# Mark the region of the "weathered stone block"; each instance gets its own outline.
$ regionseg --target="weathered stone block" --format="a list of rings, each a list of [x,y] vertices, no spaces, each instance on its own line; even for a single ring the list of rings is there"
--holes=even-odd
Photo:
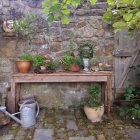
[[[75,27],[75,22],[70,22],[69,24],[65,25],[62,24],[62,28],[65,28],[70,29]]]
[[[103,37],[104,33],[104,30],[102,29],[100,30],[94,29],[94,35],[98,37]]]
[[[78,128],[75,121],[71,120],[67,120],[67,129],[70,130],[76,130],[74,131],[78,130]]]
[[[3,57],[0,57],[0,65],[1,67],[4,66],[6,67],[7,65],[7,67],[11,65],[11,61],[7,58]]]
[[[51,27],[49,32],[50,32],[51,37],[52,36],[56,36],[60,35],[60,28],[58,27]]]
[[[35,132],[33,140],[46,140],[44,139],[49,140],[53,140],[53,130],[51,129],[36,129]]]
[[[92,27],[92,28],[100,30],[101,28],[102,30],[102,22],[100,21],[96,18],[94,19],[92,19],[88,20],[88,22]]]
[[[57,36],[50,36],[50,41],[53,42],[62,42],[63,40],[61,35]]]
[[[78,37],[81,38],[79,37],[84,38],[90,38],[94,36],[94,29],[89,25],[86,26],[77,30],[77,37]]]
[[[105,136],[102,134],[101,135],[97,135],[97,140],[106,140]]]
[[[77,24],[77,28],[81,28],[87,25],[86,21],[81,21]]]
[[[105,12],[105,10],[101,9],[93,9],[89,11],[88,15],[91,16],[102,16]]]
[[[62,32],[62,40],[64,40],[71,39],[73,34],[74,34],[73,31],[68,29],[64,29]]]
[[[3,7],[7,7],[11,5],[10,4],[9,0],[2,0],[2,3]]]
[[[45,38],[43,37],[45,36],[39,36],[37,37],[32,39],[31,42],[32,45],[39,45],[48,44],[48,40],[47,42]]]
[[[83,16],[87,14],[89,11],[89,10],[82,9],[78,9],[77,11],[76,9],[75,15],[79,16]]]
[[[53,43],[49,45],[51,45],[51,49],[49,49],[53,52],[57,52],[61,50],[61,43],[59,42],[53,42]]]
[[[104,51],[100,48],[95,47],[97,48],[94,49],[94,53],[96,57],[101,56],[102,56],[103,52]]]
[[[13,58],[16,57],[16,52],[14,50],[7,48],[1,48],[0,51],[7,57]]]

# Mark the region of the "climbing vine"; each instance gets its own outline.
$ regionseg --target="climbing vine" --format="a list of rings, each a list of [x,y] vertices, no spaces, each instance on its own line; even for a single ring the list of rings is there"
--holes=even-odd
[[[113,0],[109,0],[108,3],[109,7],[108,7],[106,12],[103,16],[103,20],[106,22],[110,23],[114,27],[114,31],[117,32],[125,28],[128,28],[129,33],[130,32],[134,31],[138,31],[140,28],[140,0],[119,0],[115,1]]]
[[[43,10],[45,13],[49,13],[48,14],[47,18],[48,22],[51,22],[57,19],[62,20],[60,21],[64,24],[68,24],[70,21],[68,17],[69,13],[70,14],[72,7],[74,8],[75,6],[75,8],[84,0],[45,0],[42,2]],[[91,4],[94,4],[98,1],[96,0],[88,0],[86,1],[90,1]]]
[[[112,24],[113,27],[115,32],[117,32],[127,27],[129,32],[136,31],[138,31],[140,28],[140,0],[107,0],[108,7],[106,12],[103,16],[103,21],[108,22],[106,23]],[[72,8],[75,8],[84,1],[89,2],[93,5],[96,4],[97,0],[43,0],[42,4],[43,8],[43,11],[48,14],[47,18],[48,22],[51,22],[59,19],[63,24],[67,24],[71,21],[70,20],[68,17],[68,16],[70,13]]]

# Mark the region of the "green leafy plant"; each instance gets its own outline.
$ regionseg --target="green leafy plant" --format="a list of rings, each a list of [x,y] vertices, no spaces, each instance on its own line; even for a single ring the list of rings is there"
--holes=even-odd
[[[86,58],[92,58],[93,56],[93,50],[94,46],[92,44],[86,43],[81,43],[79,46],[79,51],[81,59]]]
[[[16,18],[13,22],[13,31],[18,39],[25,37],[29,39],[32,39],[33,36],[36,32],[38,28],[36,24],[37,20],[37,15],[32,13],[26,13],[22,18],[17,20]]]
[[[98,107],[102,105],[102,102],[100,97],[99,96],[101,92],[101,87],[98,85],[92,85],[94,86],[91,86],[88,88],[88,92],[90,96],[89,100],[86,102],[86,106],[91,107]]]
[[[132,118],[131,113],[132,115],[131,110],[131,108],[127,106],[123,106],[125,107],[120,107],[117,113],[118,113],[118,115],[125,118],[126,119],[131,119]]]
[[[57,66],[57,60],[55,60],[53,56],[50,54],[44,54],[46,55],[42,54],[38,54],[34,56],[33,57],[32,61],[33,59],[33,65],[34,67],[38,67],[43,66],[50,69],[55,69]]]
[[[135,80],[129,79],[128,81],[129,83],[125,90],[125,92],[123,96],[124,98],[124,100],[122,100],[124,104],[119,110],[119,115],[126,118],[127,119],[140,119],[140,105],[139,101],[140,97],[140,88],[139,84],[137,87],[135,84],[136,83]],[[140,66],[138,65],[134,65],[136,66],[132,66],[131,65],[130,70],[135,72],[135,70],[138,70]]]
[[[68,54],[65,54],[60,61],[60,64],[61,62],[64,66],[64,69],[68,71],[69,71],[71,65],[73,64],[77,65],[82,66],[82,61],[80,57],[79,56],[75,57]]]
[[[134,96],[135,88],[130,85],[126,88],[124,96],[125,98],[125,100],[130,100],[134,98]]]
[[[70,21],[68,17],[68,15],[69,15],[71,11],[70,9],[72,6],[76,8],[78,4],[79,5],[82,1],[83,0],[65,0],[61,1],[55,0],[45,0],[42,2],[43,10],[44,12],[48,14],[47,18],[48,22],[51,22],[57,19],[60,19],[63,24],[68,24]],[[87,0],[91,2],[91,4],[94,4],[98,1],[96,0]]]
[[[132,113],[132,119],[140,119],[140,104],[135,104],[133,108],[131,109]]]
[[[23,55],[18,58],[21,60],[29,61],[32,61],[32,56],[27,54]]]
[[[77,57],[73,57],[72,63],[76,65],[82,66],[83,64],[81,59],[78,55]]]
[[[138,31],[140,28],[140,12],[139,14],[140,8],[140,1],[138,0],[118,0],[116,1],[112,0],[108,0],[108,5],[109,5],[106,12],[103,17],[103,19],[104,21],[109,23],[110,25],[111,23],[114,29],[116,33],[117,32],[125,28],[127,28],[129,32],[136,31]]]
[[[103,16],[103,21],[108,22],[106,23],[112,24],[115,31],[116,32],[117,32],[125,28],[127,28],[129,32],[136,31],[138,31],[140,28],[140,12],[139,14],[140,8],[140,1],[138,0],[116,0],[118,1],[112,0],[107,0],[108,7],[106,12]],[[70,20],[68,17],[68,16],[71,12],[73,8],[75,8],[82,3],[83,1],[84,0],[65,0],[61,1],[55,0],[44,0],[42,4],[43,6],[43,11],[48,14],[48,22],[51,22],[59,19],[63,24],[67,24],[71,21]],[[87,2],[89,2],[93,5],[96,4],[97,0],[88,0],[83,2]]]
[[[136,103],[134,105],[130,106],[125,106],[120,108],[118,114],[119,112],[119,116],[124,117],[126,119],[134,119],[132,120],[136,119],[140,119],[140,104]]]
[[[64,69],[68,71],[70,67],[70,66],[73,62],[73,56],[66,54],[65,54],[60,61],[60,64],[61,62],[64,66]]]

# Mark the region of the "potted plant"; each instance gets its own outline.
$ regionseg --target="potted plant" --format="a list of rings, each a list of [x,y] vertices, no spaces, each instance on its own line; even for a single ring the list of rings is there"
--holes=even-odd
[[[104,113],[104,106],[102,102],[100,97],[99,96],[101,92],[101,87],[98,85],[92,85],[94,86],[90,86],[88,89],[88,92],[90,96],[89,97],[89,98],[84,107],[84,111],[88,119],[92,121],[92,122],[96,122],[101,121],[101,119]]]
[[[30,55],[26,54],[21,56],[20,56],[18,60],[16,61],[16,65],[18,69],[18,72],[23,73],[28,73],[30,70],[32,62],[32,56]]]
[[[69,70],[73,72],[79,72],[81,69],[82,63],[81,58],[77,56],[78,57],[73,57],[72,61],[72,65],[71,63]]]
[[[73,62],[73,56],[69,55],[70,54],[65,54],[60,61],[61,65],[62,64],[64,68],[64,70],[69,71],[70,67],[70,66]]]
[[[82,63],[81,58],[77,56],[77,57],[67,54],[65,54],[60,61],[63,65],[65,70],[68,71],[76,72],[80,71]]]
[[[37,73],[53,73],[55,70],[57,66],[57,62],[53,56],[51,54],[47,53],[48,54],[38,54],[34,56],[33,55],[32,61],[33,59],[33,66],[35,67],[34,72]]]
[[[27,45],[30,43],[27,41],[31,41],[31,40],[34,36],[37,31],[38,28],[36,24],[37,24],[37,15],[33,13],[26,13],[20,18],[16,18],[15,16],[12,22],[12,31],[13,33],[16,37],[16,48],[17,46],[19,41],[22,40],[20,41],[24,40],[26,46]],[[16,62],[17,68],[18,66],[18,71],[24,73],[28,72],[30,70],[31,64],[31,56],[29,55],[24,55],[18,58],[20,59],[17,61]],[[26,64],[26,67],[28,64],[28,68],[26,69],[25,67],[23,70],[23,68]],[[22,70],[21,68],[22,67]]]

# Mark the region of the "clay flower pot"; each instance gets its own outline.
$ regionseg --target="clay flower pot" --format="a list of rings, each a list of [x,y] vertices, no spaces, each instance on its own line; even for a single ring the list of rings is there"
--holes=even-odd
[[[23,60],[17,60],[16,63],[17,69],[18,67],[18,72],[23,73],[28,73],[30,71],[31,65],[31,61],[25,60],[27,61]]]
[[[73,72],[79,72],[81,68],[80,67],[79,65],[72,64],[71,63],[70,68],[69,70]]]
[[[91,107],[93,108],[85,106],[84,109],[84,111],[88,119],[92,121],[90,122],[97,122],[101,121],[102,117],[104,113],[104,106],[102,105],[103,106],[95,107]]]

